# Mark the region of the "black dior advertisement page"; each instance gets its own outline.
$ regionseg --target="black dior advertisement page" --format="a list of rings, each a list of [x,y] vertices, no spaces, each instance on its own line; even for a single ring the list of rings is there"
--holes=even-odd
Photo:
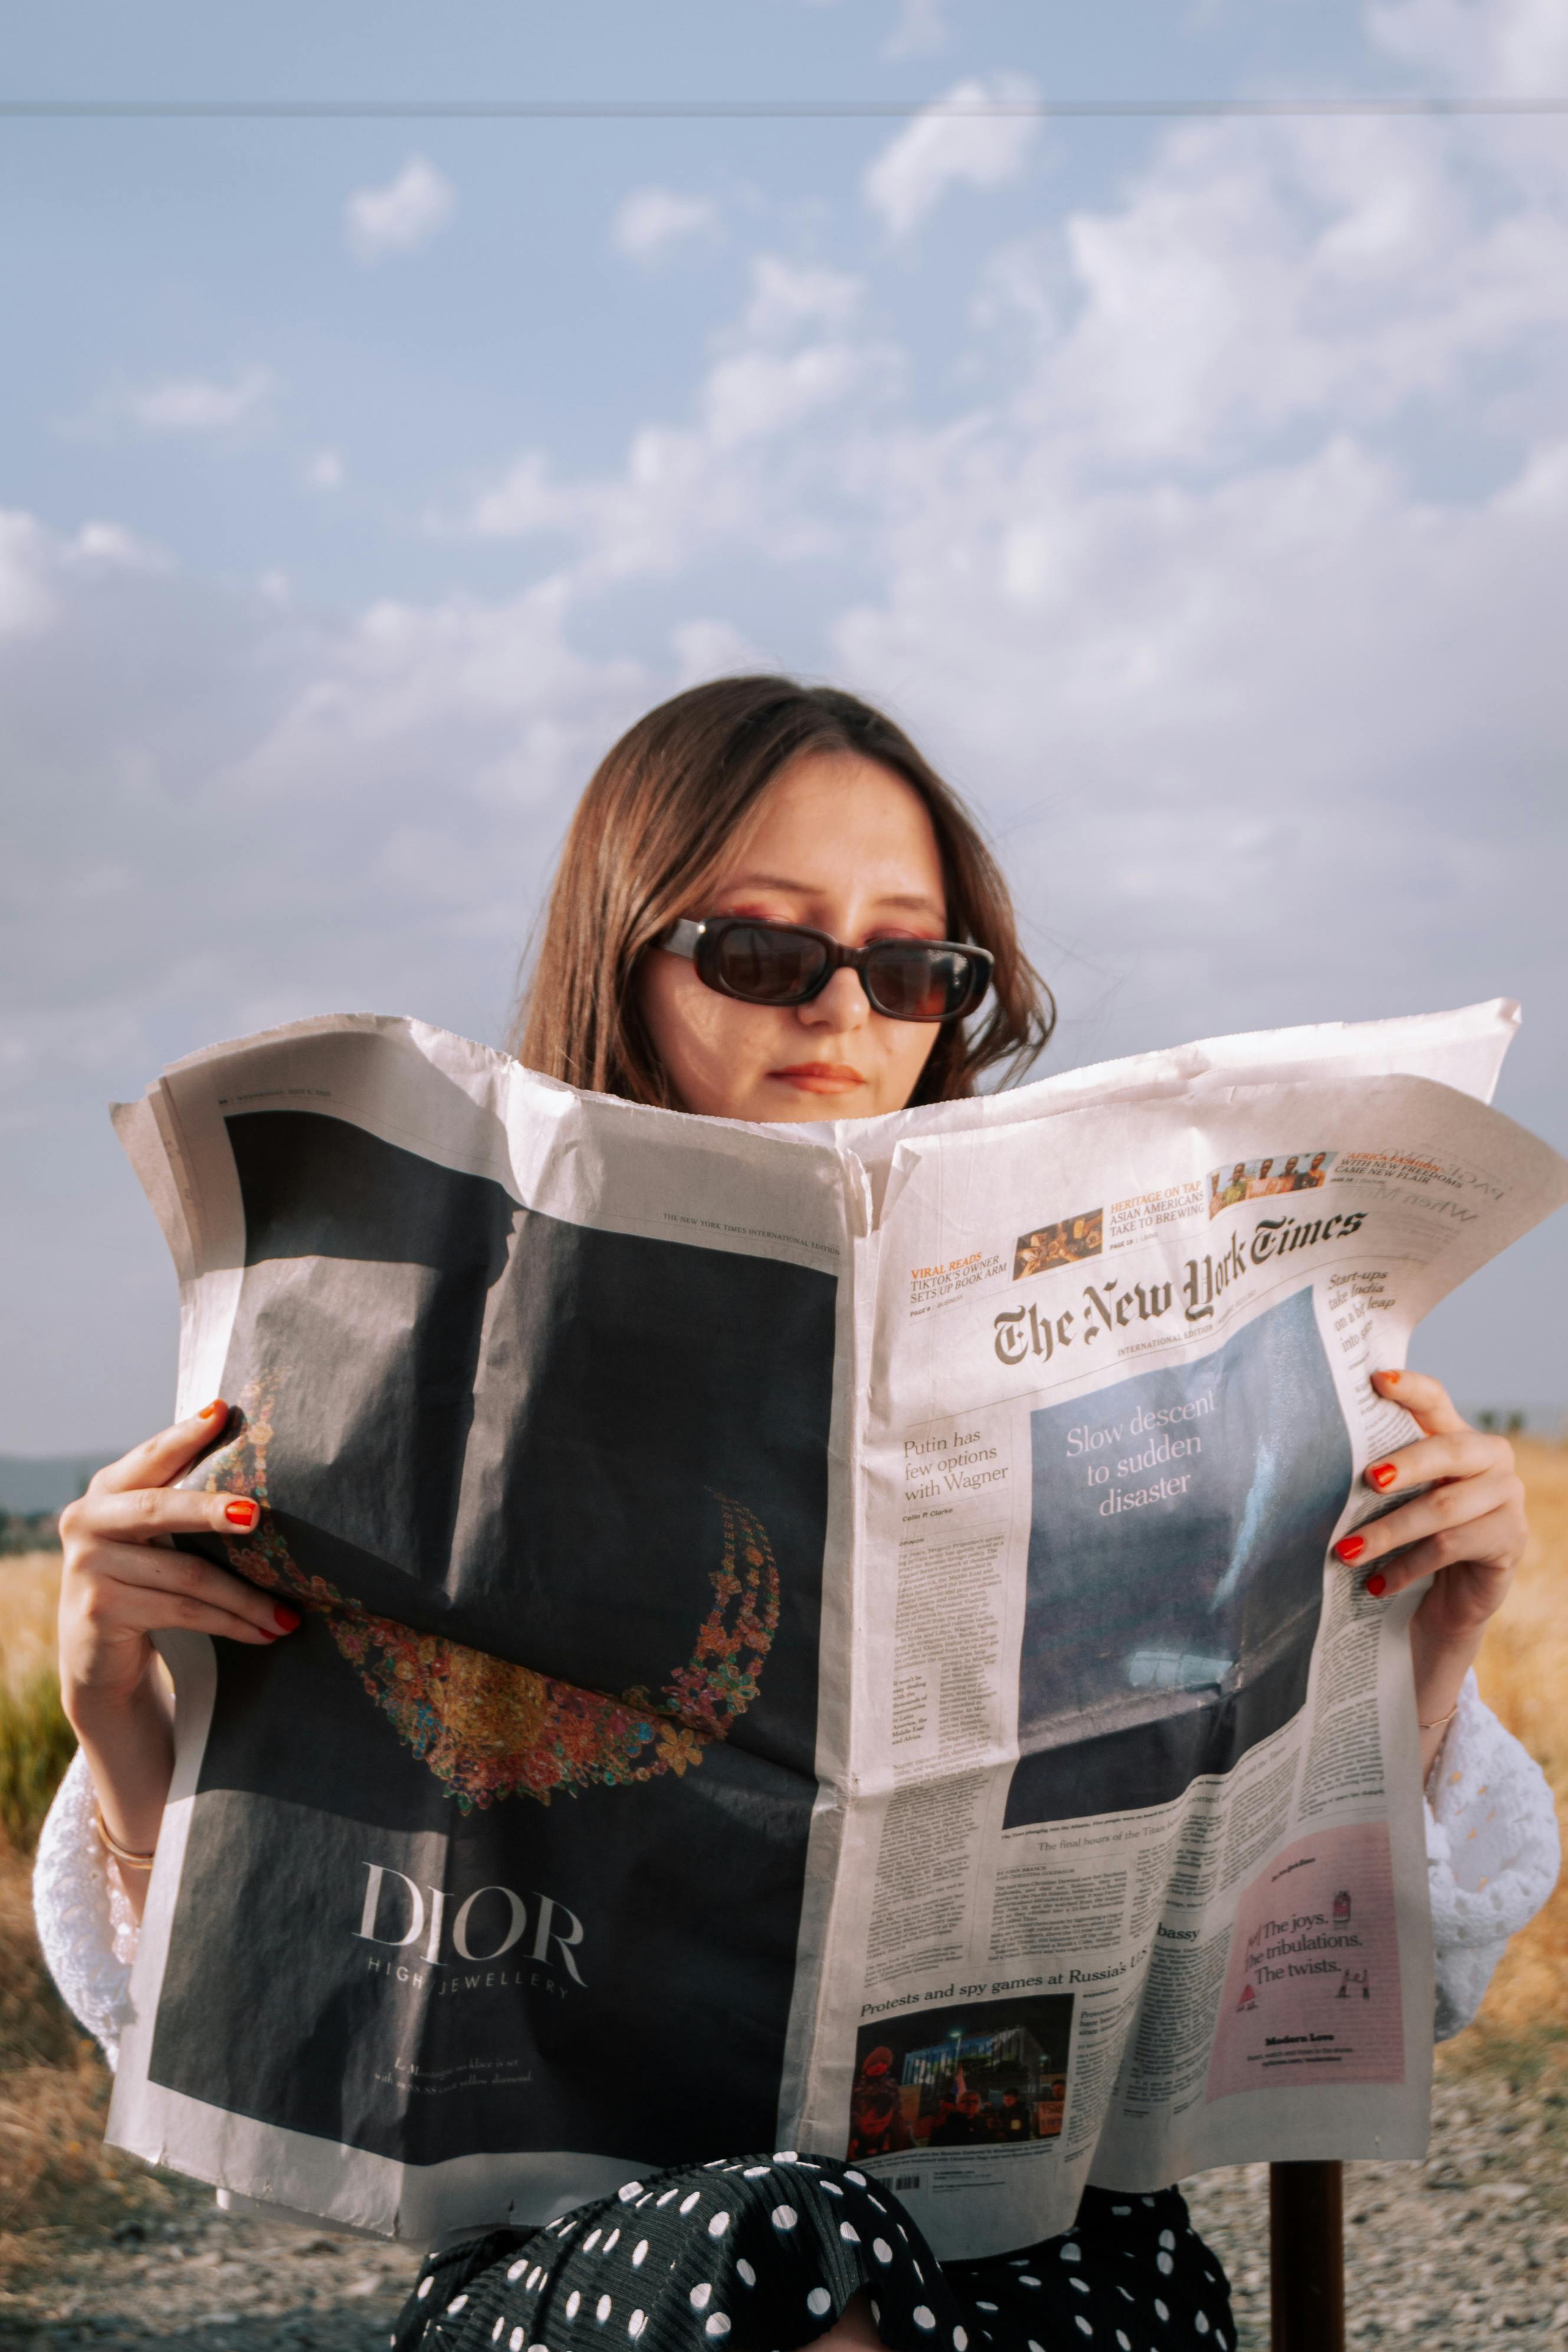
[[[218,1547],[230,1566],[300,1611],[300,1633],[265,1653],[223,1645],[174,1928],[149,2066],[153,2080],[221,2107],[423,2165],[477,2151],[573,2146],[589,2113],[605,2153],[668,2162],[698,2155],[716,2101],[749,2143],[773,2133],[813,1795],[816,1667],[835,1318],[833,1276],[678,1243],[598,1232],[526,1211],[490,1181],[452,1172],[321,1112],[256,1109],[227,1121],[246,1215],[247,1258],[220,1392],[235,1402],[233,1434],[203,1466],[204,1482],[264,1501],[258,1534]]]
[[[608,1229],[521,1201],[586,1194],[581,1139],[531,1184],[456,1099],[434,1105],[448,1162],[410,1145],[415,1118],[355,1096],[377,1039],[335,1039],[338,1075],[310,1087],[230,1065],[161,1105],[182,1171],[203,1170],[186,1247],[209,1252],[187,1328],[205,1326],[204,1379],[232,1405],[228,1426],[191,1481],[261,1502],[255,1533],[201,1546],[299,1613],[300,1629],[264,1652],[225,1643],[180,1644],[185,1726],[178,1882],[161,1885],[163,1965],[131,2046],[121,2108],[171,2157],[241,2190],[409,2231],[444,2225],[452,2197],[498,2210],[709,2153],[715,2115],[741,2145],[773,2140],[795,1988],[813,1804],[840,1269],[833,1221],[811,1202],[794,1257],[733,1244],[766,1201],[743,1161],[719,1165],[710,1224],[678,1185],[651,1232]],[[344,2152],[341,2180],[323,2197],[324,2151]]]

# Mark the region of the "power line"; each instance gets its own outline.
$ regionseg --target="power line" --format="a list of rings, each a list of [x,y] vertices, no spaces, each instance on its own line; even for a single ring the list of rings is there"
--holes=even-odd
[[[1568,97],[1511,98],[1301,98],[881,100],[766,99],[481,100],[0,99],[0,120],[160,121],[656,121],[905,120],[924,117],[1067,120],[1233,118],[1344,118],[1351,119],[1554,118],[1568,115]]]

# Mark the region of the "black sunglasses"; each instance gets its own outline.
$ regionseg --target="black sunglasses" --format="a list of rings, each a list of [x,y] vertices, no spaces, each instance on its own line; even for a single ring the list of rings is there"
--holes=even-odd
[[[820,993],[841,967],[856,971],[870,1005],[889,1018],[922,1022],[942,1022],[971,1013],[982,1003],[991,983],[994,957],[983,949],[944,941],[892,938],[854,950],[816,929],[737,916],[676,922],[658,943],[665,950],[693,960],[698,977],[713,991],[743,1002],[785,1007],[805,1003]]]

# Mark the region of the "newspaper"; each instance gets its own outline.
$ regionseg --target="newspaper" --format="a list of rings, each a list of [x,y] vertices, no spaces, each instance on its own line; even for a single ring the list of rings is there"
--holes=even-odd
[[[1565,1163],[1487,1104],[1517,1013],[1500,1002],[1443,1016],[1227,1039],[871,1122],[751,1128],[584,1095],[417,1022],[354,1016],[305,1022],[180,1062],[116,1121],[166,1234],[182,1281],[181,1412],[221,1393],[236,1410],[190,1483],[251,1493],[265,1506],[256,1534],[201,1547],[302,1612],[301,1629],[267,1651],[171,1635],[177,1751],[110,2122],[116,2144],[248,2198],[393,2236],[540,2222],[667,2165],[771,2151],[845,2154],[903,2198],[943,2258],[1010,2250],[1068,2227],[1086,2179],[1133,2192],[1245,2160],[1419,2155],[1426,2135],[1434,1991],[1407,1622],[1419,1595],[1374,1602],[1330,1547],[1381,1505],[1359,1474],[1415,1428],[1369,1385],[1437,1299],[1568,1196]]]

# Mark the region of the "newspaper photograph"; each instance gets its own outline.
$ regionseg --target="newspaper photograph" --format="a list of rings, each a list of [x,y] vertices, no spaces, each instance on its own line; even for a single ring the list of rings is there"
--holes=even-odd
[[[302,1613],[300,1633],[268,1650],[161,1636],[176,1692],[176,1771],[153,1876],[110,2126],[116,2144],[246,2198],[399,2238],[542,2221],[655,2168],[753,2147],[848,2156],[907,2200],[942,2258],[1000,2252],[1067,2228],[1086,2180],[1136,2192],[1217,2164],[1417,2154],[1426,2146],[1434,2000],[1409,1627],[1420,1589],[1380,1605],[1331,1553],[1380,1505],[1360,1473],[1415,1425],[1371,1386],[1437,1301],[1568,1197],[1568,1166],[1488,1104],[1517,1012],[1497,1003],[1448,1015],[1226,1039],[868,1122],[757,1129],[584,1095],[423,1024],[359,1015],[311,1021],[187,1058],[116,1118],[181,1276],[180,1408],[221,1394],[230,1423],[190,1481],[260,1502],[255,1533],[191,1542]]]

